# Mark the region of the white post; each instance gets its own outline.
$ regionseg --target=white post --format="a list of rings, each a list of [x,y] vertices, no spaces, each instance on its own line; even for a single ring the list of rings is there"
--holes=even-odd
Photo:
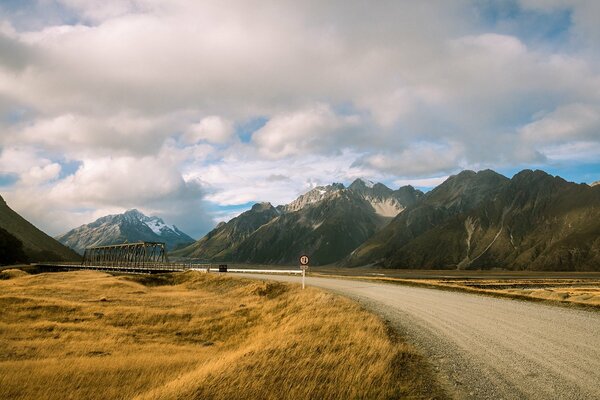
[[[306,269],[304,268],[302,268],[302,289],[305,289],[305,273]]]

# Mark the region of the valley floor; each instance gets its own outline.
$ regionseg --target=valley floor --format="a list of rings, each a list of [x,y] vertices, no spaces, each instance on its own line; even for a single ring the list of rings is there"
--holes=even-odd
[[[401,398],[444,398],[423,359],[378,318],[350,300],[313,288],[302,291],[297,285],[274,282],[262,282],[215,274],[193,272],[154,276],[113,276],[105,273],[86,271],[32,275],[16,270],[3,270],[0,284],[0,399],[56,399],[75,398],[98,399],[274,399]]]

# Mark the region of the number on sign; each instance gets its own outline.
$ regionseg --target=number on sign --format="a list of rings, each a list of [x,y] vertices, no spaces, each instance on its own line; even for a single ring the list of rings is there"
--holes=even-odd
[[[302,255],[300,258],[300,264],[304,266],[309,264],[309,257],[305,255]]]

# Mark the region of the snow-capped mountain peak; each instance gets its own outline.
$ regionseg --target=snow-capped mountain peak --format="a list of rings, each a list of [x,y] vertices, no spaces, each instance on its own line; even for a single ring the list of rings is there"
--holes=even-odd
[[[167,224],[158,216],[147,216],[135,208],[120,214],[105,216],[89,224],[78,227],[56,238],[62,243],[81,253],[88,247],[93,246],[117,244],[127,242],[148,241],[165,242],[169,250],[194,242],[191,237],[179,230],[176,226]]]
[[[150,219],[143,221],[153,232],[159,235],[161,235],[163,231],[168,230],[173,230],[174,232],[174,226],[170,226],[164,223],[162,219],[158,218],[154,218],[156,219]]]

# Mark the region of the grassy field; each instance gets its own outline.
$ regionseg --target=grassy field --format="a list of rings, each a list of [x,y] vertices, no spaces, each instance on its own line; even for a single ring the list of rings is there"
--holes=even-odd
[[[246,280],[222,275],[192,272],[155,276],[113,276],[105,273],[86,271],[29,275],[21,271],[4,270],[0,279],[0,399],[14,399],[347,399],[444,398],[433,381],[428,368],[414,349],[404,343],[379,319],[349,300],[312,288],[303,291],[296,285]]]

